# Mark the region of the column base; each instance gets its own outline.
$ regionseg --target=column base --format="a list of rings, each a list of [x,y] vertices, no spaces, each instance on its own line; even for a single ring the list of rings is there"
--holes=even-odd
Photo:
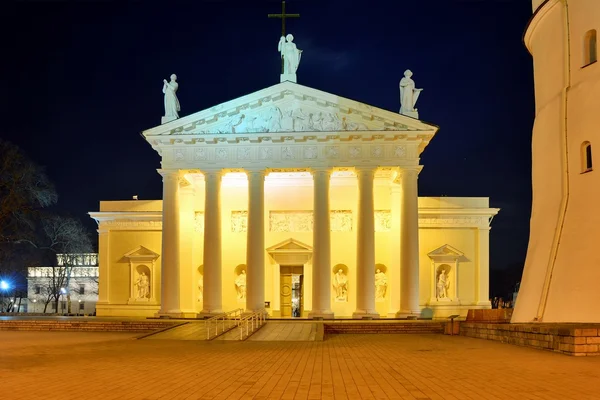
[[[421,310],[406,311],[402,311],[402,310],[396,313],[396,318],[407,319],[415,319],[419,318],[421,314]]]
[[[376,312],[367,311],[363,310],[357,310],[352,314],[352,318],[355,319],[378,319],[380,318],[380,314]]]
[[[196,314],[196,317],[199,318],[208,318],[213,317],[217,315],[223,314],[223,311],[219,309],[215,310],[203,310],[199,313]]]
[[[154,315],[155,318],[162,318],[183,319],[196,318],[198,314],[194,311],[187,312],[185,311],[169,311],[167,312],[159,312]]]
[[[309,320],[310,319],[334,319],[334,314],[332,311],[328,310],[312,310],[308,315]]]

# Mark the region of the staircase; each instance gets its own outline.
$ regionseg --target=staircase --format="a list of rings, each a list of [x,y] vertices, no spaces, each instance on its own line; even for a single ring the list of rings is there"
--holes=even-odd
[[[121,321],[116,321],[96,320],[90,321],[74,319],[66,319],[62,320],[50,319],[42,319],[38,320],[28,319],[10,319],[8,320],[0,320],[0,331],[54,331],[99,332],[119,332],[142,333],[151,332],[164,329],[169,327],[176,326],[178,322],[169,322],[141,320]]]
[[[324,333],[327,334],[444,334],[445,322],[423,321],[335,321],[329,322],[324,322]]]

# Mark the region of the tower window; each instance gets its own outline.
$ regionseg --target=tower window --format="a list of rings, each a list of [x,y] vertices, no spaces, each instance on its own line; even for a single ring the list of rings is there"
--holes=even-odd
[[[594,29],[587,32],[585,36],[584,43],[584,66],[597,62],[597,34],[595,29]]]
[[[591,143],[587,141],[582,144],[581,152],[582,160],[582,173],[592,171],[593,164],[592,161],[592,150]]]

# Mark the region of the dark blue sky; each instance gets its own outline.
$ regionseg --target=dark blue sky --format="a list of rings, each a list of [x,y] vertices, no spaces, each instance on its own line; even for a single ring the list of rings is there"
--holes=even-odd
[[[60,195],[58,207],[94,226],[85,213],[98,209],[98,200],[130,199],[136,193],[142,199],[161,198],[162,182],[157,172],[159,157],[138,133],[159,124],[163,109],[162,81],[174,72],[179,76],[182,116],[278,83],[280,66],[277,45],[280,34],[280,21],[267,19],[266,14],[280,12],[280,1],[216,1],[170,2],[17,2],[2,4],[3,23],[0,27],[1,60],[0,69],[4,82],[0,104],[3,126],[1,135],[22,147],[34,161],[45,166]],[[425,167],[419,178],[420,196],[490,196],[492,206],[502,208],[491,229],[491,269],[502,269],[525,262],[531,197],[531,131],[534,114],[532,61],[522,42],[522,34],[532,11],[528,0],[469,0],[363,1],[288,0],[288,12],[299,12],[302,18],[288,21],[288,30],[303,53],[298,83],[394,111],[398,110],[398,82],[406,68],[412,69],[417,86],[425,89],[417,104],[422,119],[442,127],[421,158]]]

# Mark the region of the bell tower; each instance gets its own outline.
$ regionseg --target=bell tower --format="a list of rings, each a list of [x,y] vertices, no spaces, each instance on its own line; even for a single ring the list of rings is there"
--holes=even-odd
[[[523,275],[512,322],[600,322],[600,310],[597,305],[600,300],[600,67],[597,61],[596,31],[600,29],[600,0],[532,0],[533,14],[525,32],[524,41],[533,58],[535,89],[535,120],[532,139],[532,170],[533,198],[528,251]]]

